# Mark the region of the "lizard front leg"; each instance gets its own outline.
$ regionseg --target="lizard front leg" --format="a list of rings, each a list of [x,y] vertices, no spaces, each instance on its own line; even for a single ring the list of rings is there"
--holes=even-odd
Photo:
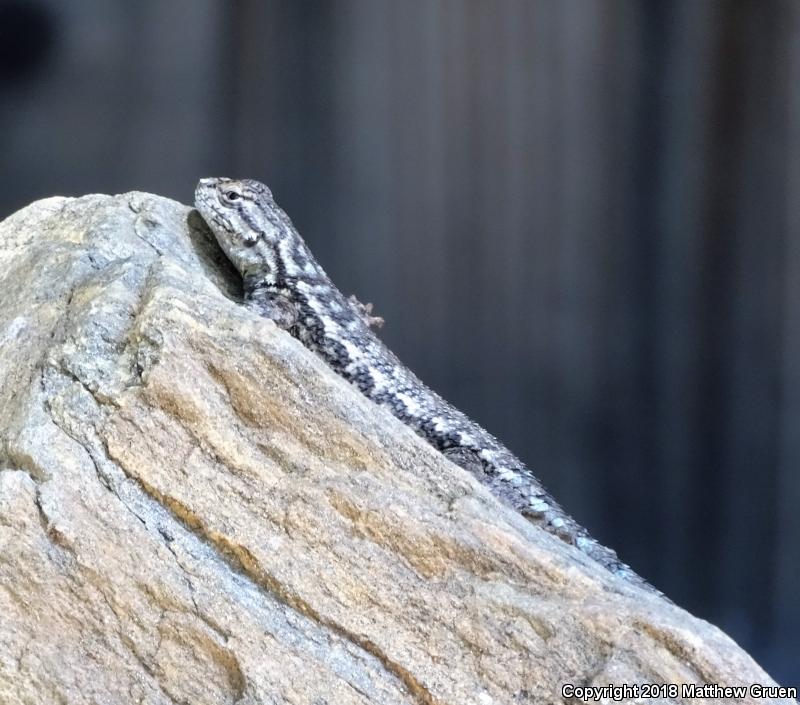
[[[262,280],[255,280],[249,277],[244,278],[244,303],[247,308],[260,316],[274,321],[277,326],[285,330],[290,331],[296,325],[299,314],[296,304],[280,291],[276,291],[264,284]]]

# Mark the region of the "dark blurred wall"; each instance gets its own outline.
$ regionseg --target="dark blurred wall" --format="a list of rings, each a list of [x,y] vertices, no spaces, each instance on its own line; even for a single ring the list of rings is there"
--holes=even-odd
[[[188,201],[199,175],[245,175],[266,180],[342,290],[374,303],[387,322],[382,336],[421,377],[507,442],[581,522],[681,605],[723,627],[786,685],[800,681],[800,117],[800,3],[795,0],[339,0],[324,2],[241,0],[95,0],[0,2],[0,217],[43,195],[148,190]]]

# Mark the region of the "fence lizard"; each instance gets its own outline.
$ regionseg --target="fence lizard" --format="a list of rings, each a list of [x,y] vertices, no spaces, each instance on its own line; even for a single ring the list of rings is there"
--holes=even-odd
[[[629,567],[620,561],[614,551],[597,542],[554,501],[531,471],[493,436],[422,383],[373,333],[369,326],[379,320],[370,315],[371,308],[344,297],[317,262],[286,214],[277,206],[268,187],[257,181],[208,178],[200,180],[195,193],[195,205],[231,262],[242,275],[246,305],[260,315],[271,319],[323,358],[333,370],[356,386],[365,396],[388,410],[456,464],[472,473],[494,493],[533,522],[577,548],[615,574],[637,584],[653,589]]]

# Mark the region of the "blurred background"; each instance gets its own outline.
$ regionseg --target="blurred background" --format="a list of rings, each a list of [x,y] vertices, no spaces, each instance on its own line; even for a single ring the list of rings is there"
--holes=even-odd
[[[0,0],[0,218],[44,195],[147,190],[189,203],[198,176],[251,176],[269,184],[339,288],[374,304],[387,321],[381,336],[425,381],[509,444],[576,518],[681,606],[723,628],[785,686],[800,682],[800,3],[796,0],[153,0]]]

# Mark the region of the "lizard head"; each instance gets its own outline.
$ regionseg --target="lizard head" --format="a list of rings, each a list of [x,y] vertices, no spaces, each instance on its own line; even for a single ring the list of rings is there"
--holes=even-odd
[[[225,253],[242,275],[259,274],[269,278],[275,276],[278,269],[278,253],[281,240],[285,238],[285,225],[286,217],[274,202],[271,192],[264,184],[254,180],[237,180],[219,177],[200,179],[195,192],[195,205]]]

